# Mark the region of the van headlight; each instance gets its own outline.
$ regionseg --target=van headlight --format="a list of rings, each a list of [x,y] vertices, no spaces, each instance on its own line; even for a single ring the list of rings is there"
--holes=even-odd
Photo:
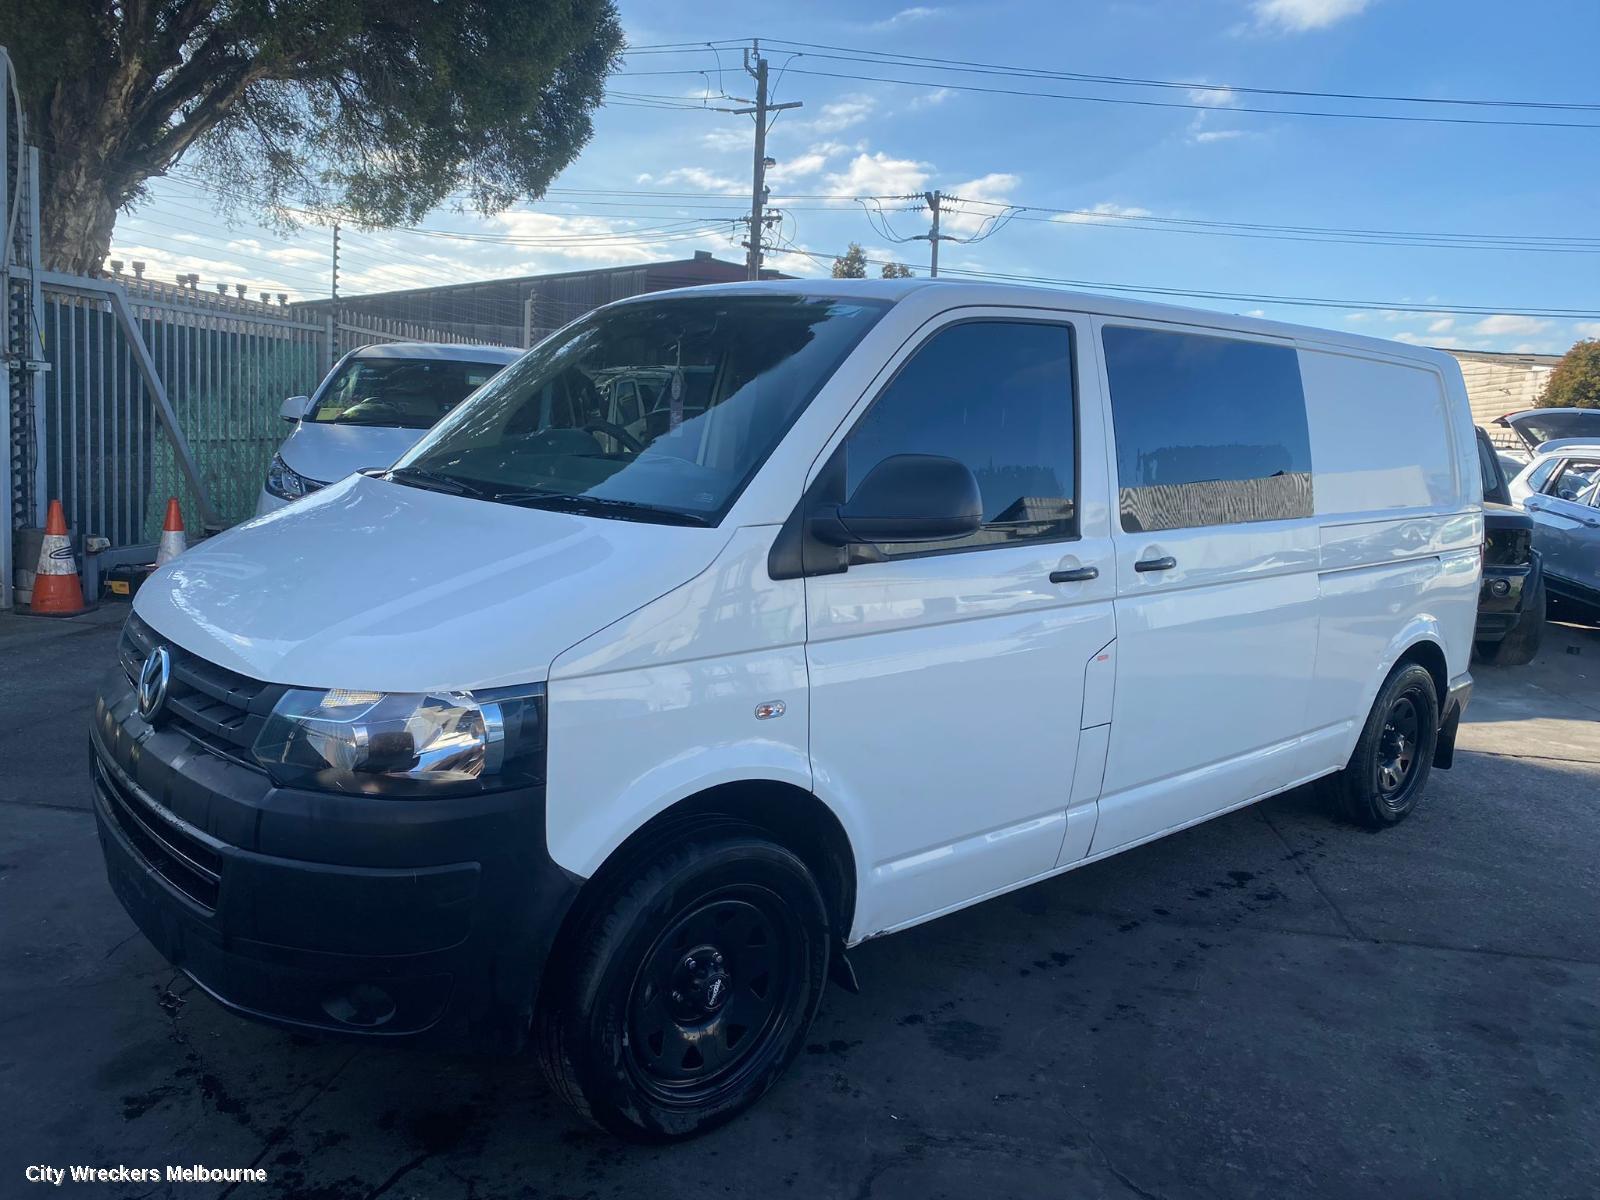
[[[315,488],[309,486],[306,479],[288,466],[280,454],[275,453],[269,465],[265,483],[266,490],[271,494],[282,499],[293,501],[299,499]]]
[[[278,785],[348,793],[420,798],[495,790],[543,783],[545,756],[545,689],[543,684],[472,692],[383,693],[374,691],[289,689],[277,702],[252,746],[254,757]]]

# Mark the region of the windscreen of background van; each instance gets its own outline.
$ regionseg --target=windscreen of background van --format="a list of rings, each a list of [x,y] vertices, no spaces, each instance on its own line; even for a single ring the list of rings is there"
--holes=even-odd
[[[887,308],[886,304],[820,297],[746,294],[715,297],[664,297],[603,310],[550,337],[447,418],[397,464],[395,477],[453,483],[476,498],[623,518],[715,525],[817,391]]]
[[[312,422],[424,429],[431,427],[463,399],[494,376],[501,367],[495,363],[390,357],[365,359],[357,357],[345,362],[319,395],[306,419]]]

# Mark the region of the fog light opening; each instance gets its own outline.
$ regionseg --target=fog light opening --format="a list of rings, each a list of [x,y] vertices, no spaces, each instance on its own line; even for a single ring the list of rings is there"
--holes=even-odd
[[[340,1023],[361,1028],[374,1028],[385,1024],[396,1015],[396,1003],[387,991],[371,983],[359,983],[342,989],[325,997],[320,1005],[327,1015]]]

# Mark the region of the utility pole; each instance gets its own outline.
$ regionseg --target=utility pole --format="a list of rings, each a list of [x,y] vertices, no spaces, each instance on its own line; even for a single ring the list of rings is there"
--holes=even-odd
[[[736,114],[754,114],[755,126],[750,223],[750,239],[747,263],[747,278],[754,281],[760,279],[764,223],[763,212],[768,193],[765,181],[766,169],[773,163],[766,157],[766,137],[769,113],[802,107],[802,102],[794,101],[781,104],[770,104],[768,100],[768,61],[760,55],[758,38],[744,54],[744,69],[756,80],[756,97],[752,107],[728,110]]]
[[[940,207],[942,196],[939,190],[924,193],[931,215],[931,232],[925,237],[930,241],[931,251],[930,277],[938,277],[939,244],[942,239],[940,232]]]
[[[325,326],[325,371],[330,371],[338,358],[338,325],[339,321],[338,306],[339,246],[339,223],[335,221],[332,227],[332,253],[331,300]]]

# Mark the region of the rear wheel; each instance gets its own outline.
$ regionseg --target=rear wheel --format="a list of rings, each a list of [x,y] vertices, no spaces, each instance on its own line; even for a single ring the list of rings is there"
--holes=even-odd
[[[1380,691],[1347,767],[1328,781],[1327,789],[1341,814],[1351,821],[1372,829],[1386,828],[1404,819],[1415,807],[1426,784],[1439,734],[1439,708],[1436,687],[1427,669],[1410,662],[1396,669]]]
[[[554,1089],[580,1113],[614,1133],[633,1140],[666,1141],[688,1137],[721,1124],[752,1104],[774,1084],[803,1042],[827,979],[830,933],[822,897],[809,870],[795,854],[750,829],[724,827],[687,837],[636,872],[604,884],[579,921],[567,953],[549,976],[536,1020],[541,1063]]]

